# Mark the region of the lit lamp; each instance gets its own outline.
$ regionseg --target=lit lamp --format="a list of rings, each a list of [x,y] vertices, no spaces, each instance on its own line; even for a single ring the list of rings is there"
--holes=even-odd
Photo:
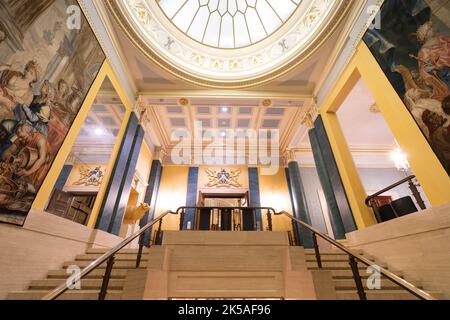
[[[407,155],[398,147],[393,151],[392,151],[390,155],[391,159],[394,163],[395,167],[400,171],[402,171],[406,173],[409,169],[410,167],[407,159]]]
[[[407,177],[410,166],[409,163],[407,159],[407,155],[398,147],[393,151],[391,152],[390,156],[395,166],[399,171],[403,171],[404,172]],[[414,183],[412,179],[409,179],[408,182],[409,187],[419,206],[422,210],[426,210],[426,206],[422,198],[418,189],[416,188],[420,185]]]

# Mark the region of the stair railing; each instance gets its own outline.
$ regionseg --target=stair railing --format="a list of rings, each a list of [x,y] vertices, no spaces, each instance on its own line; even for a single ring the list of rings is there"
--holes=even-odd
[[[252,213],[252,227],[245,230],[246,231],[256,231],[260,230],[257,221],[258,212],[266,217],[267,221],[266,231],[273,231],[273,221],[272,217],[277,213],[272,207],[225,207],[213,206],[209,207],[203,206],[204,207],[194,206],[184,206],[177,209],[176,213],[180,215],[180,222],[179,229],[180,231],[185,229],[184,225],[186,212],[192,209],[197,216],[200,210],[209,210],[210,218],[210,222],[207,230],[219,230],[219,225],[222,215],[229,215],[231,224],[230,228],[234,231],[244,231],[243,221],[236,221],[236,214],[241,218],[238,219],[243,219],[244,212]],[[199,229],[199,227],[194,225],[191,229],[195,230]],[[222,225],[220,230],[225,231]],[[193,219],[197,221],[197,218]]]
[[[55,300],[65,292],[70,289],[71,286],[79,282],[93,271],[100,267],[103,263],[107,262],[101,288],[98,299],[101,300],[105,300],[109,283],[115,260],[115,255],[133,241],[139,237],[139,248],[136,263],[136,268],[139,268],[141,260],[144,244],[145,233],[149,230],[157,223],[159,223],[159,227],[157,231],[157,234],[161,232],[161,227],[164,217],[170,214],[177,214],[177,212],[167,211],[147,224],[138,231],[125,239],[113,248],[92,262],[78,274],[76,273],[67,279],[66,279],[64,283],[45,295],[41,300]]]
[[[349,258],[349,262],[360,300],[367,300],[366,293],[362,281],[362,279],[359,273],[358,262],[370,267],[374,265],[372,261],[354,252],[335,240],[309,225],[294,217],[286,211],[276,212],[275,215],[284,215],[290,218],[293,224],[298,224],[304,227],[310,231],[312,235],[313,244],[319,270],[323,268],[319,247],[317,240],[317,235],[335,247],[347,254]],[[377,270],[384,276],[417,297],[423,300],[438,300],[426,292],[418,288],[411,283],[384,268],[377,266]]]
[[[415,175],[411,175],[407,177],[369,196],[365,200],[365,204],[369,207],[371,207],[378,221],[378,222],[382,222],[380,214],[378,205],[376,201],[376,198],[381,195],[407,182],[412,194],[415,199],[421,210],[425,210],[426,206],[424,201],[418,189],[418,185],[413,181],[416,177]]]

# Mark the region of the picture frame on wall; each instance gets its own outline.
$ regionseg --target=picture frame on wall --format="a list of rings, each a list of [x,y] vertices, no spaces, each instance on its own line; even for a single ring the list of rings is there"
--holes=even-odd
[[[0,2],[0,222],[23,226],[32,204],[58,153],[106,57],[78,2],[74,0],[5,0]]]

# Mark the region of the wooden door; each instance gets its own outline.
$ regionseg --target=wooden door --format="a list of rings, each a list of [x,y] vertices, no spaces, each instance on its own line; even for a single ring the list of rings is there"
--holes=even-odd
[[[50,200],[48,205],[46,211],[50,213],[58,216],[65,217],[66,214],[72,202],[73,198],[73,196],[68,193],[58,189],[55,189]]]

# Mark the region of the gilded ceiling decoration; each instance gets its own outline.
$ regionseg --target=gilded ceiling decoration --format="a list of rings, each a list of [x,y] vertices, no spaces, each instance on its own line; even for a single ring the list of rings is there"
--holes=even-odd
[[[126,0],[122,1],[105,1],[106,5],[125,33],[137,48],[141,50],[148,58],[166,71],[179,78],[194,84],[215,88],[244,88],[266,83],[288,72],[306,60],[332,33],[346,15],[351,4],[351,0],[187,0]]]

